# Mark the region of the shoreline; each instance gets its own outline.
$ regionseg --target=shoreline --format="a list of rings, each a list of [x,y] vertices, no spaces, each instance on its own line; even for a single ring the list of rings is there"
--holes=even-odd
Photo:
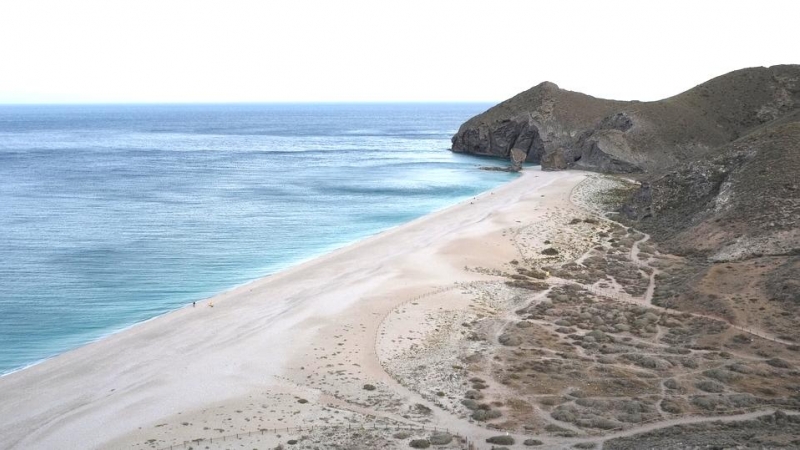
[[[312,262],[335,252],[342,250],[366,240],[378,237],[397,228],[402,227],[429,216],[449,209],[469,200],[465,199],[437,209],[408,221],[379,230],[371,234],[346,242],[331,245],[317,253],[294,261],[288,262],[280,268],[272,272],[265,273],[245,282],[225,288],[209,296],[199,297],[194,302],[198,304],[212,300],[217,297],[257,282],[277,275],[301,265]],[[21,372],[84,347],[106,339],[117,334],[126,332],[138,326],[179,311],[183,309],[192,307],[192,302],[188,302],[149,318],[139,321],[122,325],[96,337],[86,341],[76,347],[69,348],[61,352],[50,355],[9,371],[0,373],[0,380],[10,375]],[[493,188],[497,189],[518,179],[514,178]],[[491,190],[478,193],[475,197],[491,191]]]
[[[48,448],[56,443],[63,448],[122,448],[141,439],[137,432],[163,419],[201,414],[208,405],[234,405],[263,389],[309,390],[280,380],[298,380],[298,361],[308,357],[301,352],[327,341],[320,338],[343,315],[363,314],[372,307],[384,312],[434,286],[482,277],[462,272],[463,262],[484,259],[482,237],[512,224],[511,216],[527,214],[520,199],[532,199],[558,181],[570,187],[586,176],[575,172],[543,172],[531,169],[518,178],[452,206],[431,213],[291,267],[198,302],[196,308],[186,306],[0,378],[0,393],[7,401],[0,405],[0,416],[4,422],[1,445],[5,448]],[[386,382],[375,359],[375,367],[363,366],[368,378]],[[372,316],[362,317],[365,329],[379,325]],[[343,348],[352,350],[353,344],[342,343]],[[317,392],[317,401],[325,395]]]

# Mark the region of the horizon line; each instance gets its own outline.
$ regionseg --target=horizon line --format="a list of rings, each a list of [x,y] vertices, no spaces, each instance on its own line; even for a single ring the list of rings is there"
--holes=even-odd
[[[162,105],[166,106],[195,105],[298,105],[302,104],[311,105],[358,105],[405,104],[411,105],[416,104],[496,104],[502,101],[482,100],[428,100],[408,101],[390,100],[368,101],[313,101],[299,100],[297,101],[191,101],[186,102],[182,101],[160,101],[146,102],[130,101],[108,102],[27,102],[0,102],[0,107],[7,106],[111,106]]]

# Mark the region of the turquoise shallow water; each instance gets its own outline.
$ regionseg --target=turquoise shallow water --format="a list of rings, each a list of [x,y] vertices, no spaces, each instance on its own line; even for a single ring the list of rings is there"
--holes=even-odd
[[[482,104],[456,104],[330,105],[212,105],[0,106],[0,374],[8,372],[75,347],[112,332],[169,311],[452,204],[510,180],[514,175],[476,170],[480,165],[498,165],[502,162],[449,153],[449,138],[463,121],[491,106]]]

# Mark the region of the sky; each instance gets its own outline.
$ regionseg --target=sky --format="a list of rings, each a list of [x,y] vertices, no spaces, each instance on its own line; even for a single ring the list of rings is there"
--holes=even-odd
[[[716,76],[739,68],[800,62],[800,1],[652,1],[370,0],[216,1],[186,0],[86,1],[3,0],[0,4],[0,103],[115,103],[266,102],[501,101],[546,80],[567,89],[605,98],[646,101],[669,97]]]

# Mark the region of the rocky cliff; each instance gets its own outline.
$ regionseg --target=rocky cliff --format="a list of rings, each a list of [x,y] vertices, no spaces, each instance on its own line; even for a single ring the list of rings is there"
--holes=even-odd
[[[639,227],[650,231],[672,251],[683,254],[694,253],[702,254],[714,261],[733,261],[764,256],[783,256],[800,255],[800,129],[800,110],[716,149],[709,155],[679,164],[662,173],[645,177],[641,186],[622,208],[621,212]]]
[[[756,86],[768,86],[771,94],[765,90],[741,91],[747,83],[724,77],[698,87],[716,90],[716,94],[694,96],[693,100],[731,140],[678,163],[662,167],[640,177],[641,183],[620,209],[622,221],[651,234],[659,251],[682,257],[676,269],[660,274],[655,303],[664,306],[731,317],[742,323],[759,324],[772,332],[796,329],[796,319],[800,314],[800,117],[798,65],[766,69],[750,69],[733,74],[772,72],[773,80],[756,77]]]
[[[573,168],[611,173],[633,173],[639,184],[616,196],[619,220],[651,235],[649,251],[663,263],[656,279],[652,302],[656,305],[725,318],[733,322],[761,327],[788,341],[800,341],[793,336],[800,313],[800,64],[738,70],[711,80],[674,97],[654,102],[625,102],[599,99],[543,83],[504,102],[467,121],[453,138],[452,151],[507,158],[512,151],[549,170]]]
[[[561,169],[572,168],[605,172],[657,172],[683,161],[700,157],[800,108],[800,65],[779,66],[743,69],[718,77],[676,96],[653,102],[605,100],[561,89],[553,83],[545,82],[495,106],[463,124],[452,140],[452,151],[456,152],[509,158],[512,149],[522,150],[527,156],[526,161],[541,164],[544,169]]]
[[[453,151],[525,159],[552,170],[571,168],[638,174],[588,177],[573,193],[577,204],[591,197],[618,228],[593,229],[592,248],[577,259],[544,267],[546,275],[592,283],[600,289],[583,298],[576,291],[557,291],[570,285],[552,287],[547,299],[520,312],[537,321],[557,310],[556,332],[567,334],[586,356],[598,347],[600,335],[608,340],[599,347],[606,375],[623,352],[618,346],[632,337],[612,337],[638,329],[650,334],[636,342],[672,348],[646,362],[639,360],[637,369],[671,377],[655,384],[663,395],[657,407],[662,418],[695,407],[700,414],[722,412],[726,395],[745,386],[758,386],[757,390],[728,397],[738,405],[797,405],[799,401],[797,382],[789,390],[779,391],[774,380],[796,378],[800,341],[796,331],[800,312],[800,65],[740,70],[718,77],[679,95],[656,102],[625,102],[604,100],[561,89],[545,82],[467,121],[453,138]],[[702,446],[731,434],[729,429],[702,429],[695,427],[605,441],[605,447],[640,448],[646,439],[652,448]],[[599,305],[621,305],[624,298],[605,288],[628,283],[639,286],[628,299],[644,312],[650,305],[665,308],[651,313],[651,330],[645,320],[612,324],[625,313],[600,312]],[[594,393],[582,392],[574,408],[553,408],[552,417],[579,425],[588,421],[578,407],[599,405]],[[619,382],[625,378],[615,376],[614,393],[641,400],[641,387]],[[593,222],[588,218],[575,217],[561,228],[547,229],[555,236],[570,236],[570,227]],[[516,265],[530,262],[513,260],[516,280],[531,279],[531,270]],[[514,374],[500,382],[522,394],[524,385]],[[673,326],[677,317],[711,320]],[[758,429],[762,423],[736,423],[735,429]],[[505,332],[498,343],[513,347],[513,335]],[[781,366],[788,374],[758,378]],[[714,363],[712,370],[697,369],[701,360]],[[569,303],[580,304],[580,313],[568,314]],[[687,376],[675,375],[681,366],[692,369]],[[733,361],[746,352],[752,352],[742,364]],[[705,379],[688,384],[694,375]],[[677,355],[688,355],[687,360],[672,359]],[[517,359],[512,372],[523,366]]]
[[[662,306],[732,318],[739,323],[757,324],[766,330],[796,340],[794,332],[800,312],[800,110],[751,130],[748,134],[715,149],[708,155],[681,163],[659,173],[643,176],[641,186],[633,191],[620,210],[620,220],[651,235],[658,251],[676,258],[673,266],[659,274],[654,303]]]

